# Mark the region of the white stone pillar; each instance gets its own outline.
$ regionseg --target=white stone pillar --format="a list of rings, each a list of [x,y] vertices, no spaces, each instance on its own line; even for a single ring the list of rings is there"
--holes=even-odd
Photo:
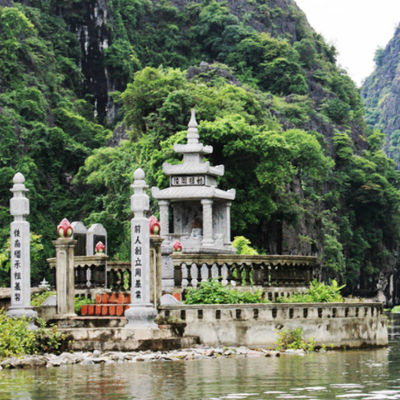
[[[157,315],[157,311],[151,303],[150,297],[151,293],[150,254],[150,228],[149,219],[145,216],[145,212],[149,210],[149,198],[145,192],[147,186],[145,180],[145,174],[143,170],[139,168],[134,173],[134,180],[133,187],[134,193],[131,197],[131,209],[134,213],[134,217],[131,221],[131,307],[124,313],[128,320],[127,328],[148,328],[159,329],[154,320]]]
[[[230,216],[231,210],[231,202],[226,202],[225,213],[225,219],[224,217],[225,227],[224,244],[227,245],[231,245],[231,220]]]
[[[169,201],[164,200],[160,200],[158,203],[160,212],[160,236],[163,238],[168,240],[169,232]]]
[[[209,246],[213,246],[214,242],[213,237],[213,226],[212,211],[212,207],[213,201],[209,199],[202,199],[201,202],[203,209],[203,236],[202,245],[206,247]]]
[[[57,308],[57,313],[59,317],[67,318],[76,316],[74,308],[75,289],[74,270],[74,248],[77,241],[67,237],[61,237],[52,242],[56,248],[56,286]]]
[[[10,211],[15,220],[10,224],[11,242],[11,306],[7,313],[11,317],[19,318],[19,317],[31,318],[30,329],[36,329],[33,321],[36,317],[37,313],[33,311],[31,306],[30,261],[30,224],[24,219],[29,213],[29,201],[24,194],[29,190],[24,186],[25,178],[21,173],[17,173],[12,180],[14,184],[12,189],[13,195],[10,201]]]

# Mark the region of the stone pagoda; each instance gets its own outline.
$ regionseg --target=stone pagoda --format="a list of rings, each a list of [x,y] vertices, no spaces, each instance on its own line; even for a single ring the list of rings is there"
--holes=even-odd
[[[234,253],[231,243],[231,235],[230,212],[231,203],[235,198],[235,190],[231,189],[227,191],[222,190],[217,187],[217,178],[224,175],[224,165],[211,166],[209,161],[204,161],[204,156],[213,153],[213,146],[206,146],[199,142],[198,127],[195,116],[195,112],[193,109],[188,127],[187,144],[175,144],[174,151],[179,154],[183,154],[183,163],[176,165],[172,165],[168,163],[163,163],[163,172],[170,177],[170,186],[162,190],[156,187],[152,187],[152,197],[158,201],[160,212],[160,233],[164,240],[164,245],[172,245],[177,239],[181,242],[184,253],[201,253],[205,252],[220,253]],[[174,223],[170,231],[170,219]],[[169,217],[172,210],[172,218]]]

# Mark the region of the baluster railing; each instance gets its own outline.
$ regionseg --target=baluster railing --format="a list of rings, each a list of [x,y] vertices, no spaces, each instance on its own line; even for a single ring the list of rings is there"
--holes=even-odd
[[[249,285],[255,285],[264,287],[285,286],[291,287],[303,286],[307,286],[311,280],[313,275],[313,268],[317,265],[317,261],[316,257],[306,256],[257,256],[206,254],[189,254],[181,253],[171,255],[175,270],[174,277],[176,287],[197,286],[200,282],[210,278],[217,279],[224,284]]]

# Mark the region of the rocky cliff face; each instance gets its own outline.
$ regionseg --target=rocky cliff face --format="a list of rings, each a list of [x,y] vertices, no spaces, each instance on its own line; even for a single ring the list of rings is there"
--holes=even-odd
[[[124,256],[127,241],[118,224],[128,218],[123,212],[128,199],[130,169],[140,160],[150,184],[161,178],[156,176],[177,138],[172,135],[185,129],[190,108],[196,105],[206,141],[214,146],[211,163],[225,163],[230,173],[221,184],[236,188],[242,197],[232,207],[234,234],[246,235],[258,247],[270,253],[319,255],[331,276],[346,282],[349,289],[374,293],[377,282],[383,288],[396,265],[398,225],[394,215],[397,205],[396,177],[388,160],[381,157],[380,140],[366,128],[360,96],[353,82],[335,63],[335,49],[314,32],[293,0],[23,0],[19,1],[0,0],[0,14],[16,19],[13,25],[0,18],[0,41],[0,49],[7,47],[7,57],[0,58],[0,111],[2,143],[13,143],[18,159],[9,155],[10,145],[0,146],[0,159],[9,160],[4,168],[0,164],[0,212],[8,207],[8,183],[14,169],[29,165],[30,180],[40,182],[32,197],[32,203],[39,199],[42,205],[34,215],[47,215],[47,205],[52,203],[52,211],[104,223],[112,236],[111,255]],[[36,223],[39,233],[48,228],[47,249],[51,248],[49,223],[41,220]],[[113,100],[113,90],[119,91],[114,98],[124,106],[119,114]],[[391,85],[397,91],[396,70],[393,66]],[[0,239],[7,236],[7,223],[0,228]],[[384,95],[387,86],[376,83]],[[55,195],[54,187],[66,195]],[[111,141],[108,126],[115,132]],[[21,50],[16,53],[14,43],[18,43]],[[12,11],[2,8],[14,5]]]
[[[385,133],[387,137],[385,148],[387,154],[395,160],[400,166],[400,27],[398,27],[395,32],[394,36],[384,49],[377,50],[375,59],[376,63],[375,71],[368,77],[363,85],[361,93],[366,105],[367,119],[369,125],[375,129],[378,129]]]

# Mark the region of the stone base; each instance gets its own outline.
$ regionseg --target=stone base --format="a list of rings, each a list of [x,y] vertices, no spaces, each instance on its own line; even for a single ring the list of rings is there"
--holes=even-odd
[[[31,308],[10,307],[7,312],[7,315],[12,318],[20,318],[24,317],[30,320],[29,325],[29,329],[34,330],[38,329],[37,328],[37,327],[34,323],[37,317],[37,313]]]
[[[129,309],[125,311],[125,316],[128,321],[126,328],[137,329],[145,328],[146,329],[158,329],[157,325],[154,321],[158,313],[156,309],[154,308],[152,304],[144,305],[135,304],[131,305]]]

